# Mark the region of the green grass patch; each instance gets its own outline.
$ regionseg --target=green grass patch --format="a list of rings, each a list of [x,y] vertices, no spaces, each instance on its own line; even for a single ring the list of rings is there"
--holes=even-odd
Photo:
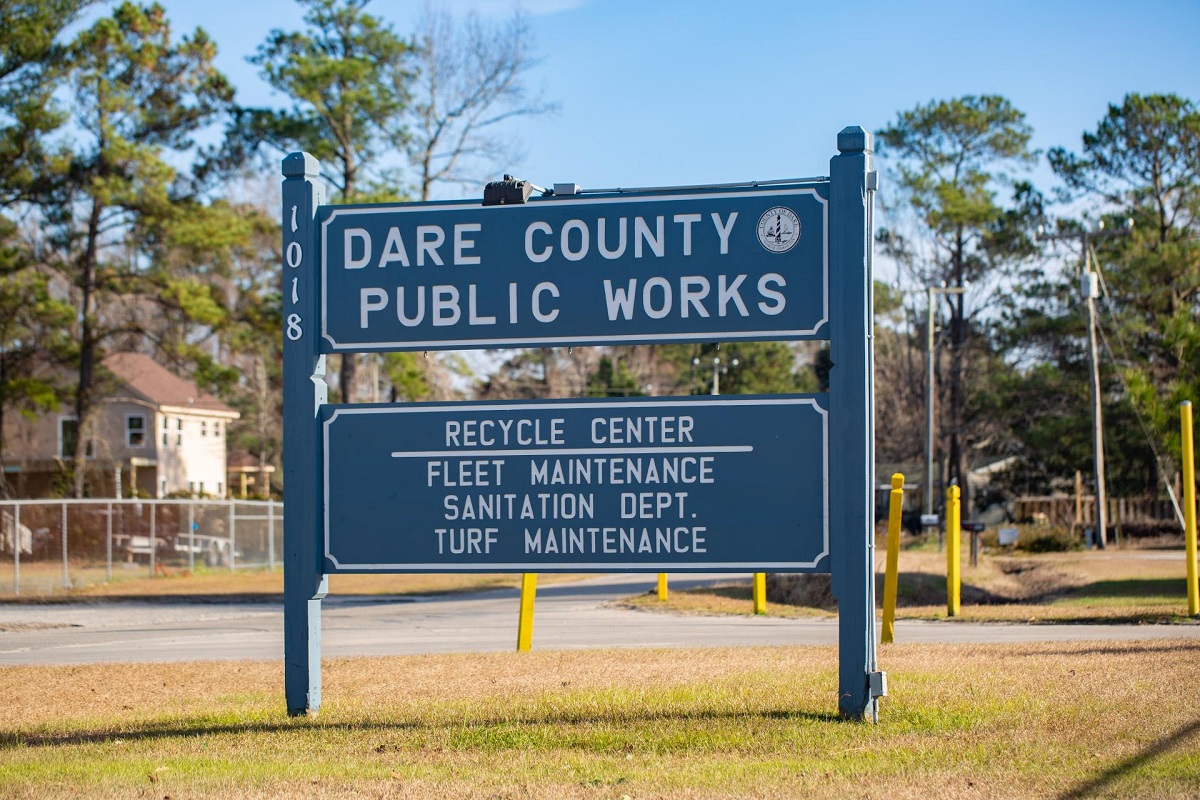
[[[290,719],[283,714],[282,675],[278,664],[136,665],[0,669],[6,702],[0,710],[0,797],[582,797],[1047,797],[1184,797],[1200,785],[1200,718],[1188,704],[1175,702],[1178,688],[1200,681],[1200,643],[1154,642],[993,646],[888,646],[880,652],[892,686],[877,727],[836,718],[837,660],[833,648],[584,651],[327,660],[324,709],[315,717]]]

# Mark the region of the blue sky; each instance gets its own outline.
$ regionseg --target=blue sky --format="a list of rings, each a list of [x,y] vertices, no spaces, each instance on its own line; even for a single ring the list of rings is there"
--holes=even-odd
[[[562,107],[556,115],[516,122],[508,132],[522,143],[523,161],[506,169],[540,184],[573,181],[590,188],[740,181],[826,174],[837,130],[851,123],[878,130],[915,104],[967,94],[1000,93],[1025,112],[1041,151],[1058,144],[1078,149],[1081,132],[1093,129],[1108,105],[1129,92],[1172,92],[1200,101],[1200,2],[972,2],[717,2],[713,0],[528,0],[521,6],[530,15],[542,61],[530,79]],[[246,60],[272,27],[299,28],[301,11],[291,0],[165,0],[176,32],[203,25],[220,46],[219,64],[236,84],[243,104],[279,103]],[[405,34],[412,31],[421,3],[376,1],[370,8]],[[451,7],[504,16],[514,7],[506,0],[452,0]],[[1043,165],[1032,175],[1039,184],[1049,186],[1050,173]]]

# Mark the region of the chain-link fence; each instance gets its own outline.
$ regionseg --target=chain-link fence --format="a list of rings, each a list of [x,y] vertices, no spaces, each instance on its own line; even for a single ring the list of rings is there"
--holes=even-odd
[[[275,570],[282,555],[283,504],[275,501],[224,500],[183,500],[0,500],[0,594],[51,594],[88,584],[125,578],[176,574],[181,571],[263,568]]]

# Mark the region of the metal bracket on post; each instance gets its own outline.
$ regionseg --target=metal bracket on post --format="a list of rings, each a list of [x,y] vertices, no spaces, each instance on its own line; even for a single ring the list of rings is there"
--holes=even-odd
[[[839,709],[844,717],[877,721],[879,695],[872,692],[872,674],[876,673],[872,507],[873,503],[873,404],[871,370],[871,236],[868,197],[874,137],[867,131],[854,125],[838,132],[837,143],[840,154],[830,161],[830,273],[837,276],[831,287],[831,306],[838,311],[831,316],[830,426],[830,474],[842,477],[831,485],[832,530],[831,543],[832,588],[839,604]]]
[[[293,153],[283,160],[283,265],[282,269],[284,408],[284,480],[288,498],[292,498],[284,514],[284,640],[286,705],[289,715],[301,715],[319,710],[321,698],[321,601],[327,592],[327,579],[323,573],[320,519],[313,498],[321,496],[320,476],[321,448],[317,420],[320,407],[327,402],[328,388],[324,381],[326,363],[317,346],[318,278],[316,271],[316,213],[325,196],[324,186],[318,181],[319,163],[308,153]]]

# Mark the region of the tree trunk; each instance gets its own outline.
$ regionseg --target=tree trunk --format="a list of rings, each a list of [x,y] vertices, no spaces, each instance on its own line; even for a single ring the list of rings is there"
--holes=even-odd
[[[342,355],[339,377],[341,390],[341,398],[343,403],[355,403],[357,392],[356,382],[357,378],[357,356],[353,353],[346,353]],[[352,151],[348,150],[343,160],[343,189],[342,202],[352,202],[356,189],[355,185],[357,169],[354,162]]]
[[[971,492],[968,475],[968,461],[962,438],[963,412],[965,404],[966,336],[964,281],[964,254],[965,244],[963,234],[960,230],[953,258],[955,285],[960,291],[951,299],[952,316],[951,320],[950,407],[950,423],[949,468],[960,489],[960,499],[964,519],[970,519],[973,515],[971,511]]]
[[[4,400],[0,395],[0,498],[6,499],[12,496],[11,488],[6,478],[4,452]],[[5,387],[7,379],[7,360],[0,350],[0,387]]]
[[[89,218],[87,237],[80,278],[81,304],[80,358],[78,380],[75,395],[75,410],[77,435],[74,454],[73,497],[83,499],[85,489],[87,445],[88,441],[87,430],[92,408],[92,392],[94,381],[95,343],[92,328],[95,299],[95,276],[100,222],[103,206],[96,200]]]

